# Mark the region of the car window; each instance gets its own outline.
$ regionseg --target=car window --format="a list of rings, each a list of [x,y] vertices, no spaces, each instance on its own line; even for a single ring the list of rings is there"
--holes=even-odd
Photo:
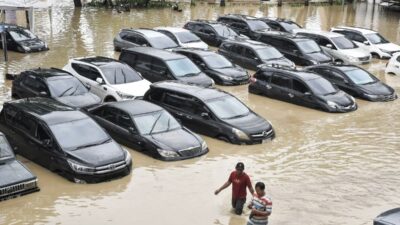
[[[160,30],[158,31],[164,34],[170,38],[177,43],[178,43],[178,40],[176,38],[171,32],[163,30]],[[184,41],[183,43],[185,43]]]
[[[227,59],[223,56],[218,54],[214,54],[212,55],[206,56],[203,58],[205,62],[208,66],[210,68],[215,69],[230,68],[235,66]]]
[[[332,45],[333,48],[334,46],[330,40],[326,38],[322,37],[320,37],[317,39],[317,43],[321,46],[327,47],[328,44]]]
[[[176,34],[179,39],[182,43],[190,43],[197,42],[201,41],[199,37],[198,37],[194,34],[189,31],[185,31],[181,32],[177,32]]]
[[[239,118],[248,115],[250,112],[248,108],[241,102],[233,96],[228,95],[226,96],[212,99],[207,101],[206,104],[210,109],[218,118],[223,119],[230,119]]]
[[[324,76],[335,81],[338,81],[343,82],[344,80],[344,79],[343,75],[338,72],[337,72],[333,70],[326,69],[322,69],[322,73],[326,75]]]
[[[180,59],[170,60],[166,61],[166,63],[172,73],[177,77],[185,77],[194,76],[198,75],[201,71],[200,70],[191,60],[186,57]]]
[[[247,23],[249,27],[252,31],[257,31],[269,29],[269,26],[265,23],[260,20],[247,20]]]
[[[14,158],[13,150],[11,148],[5,136],[4,135],[0,135],[0,162],[11,158]]]
[[[333,86],[331,82],[322,77],[318,77],[320,78],[311,79],[306,81],[307,84],[314,94],[319,95],[327,95],[332,94],[337,92],[337,89]]]
[[[345,71],[346,75],[356,84],[359,85],[363,85],[367,84],[374,83],[378,80],[377,79],[366,71],[365,70],[356,68],[356,69],[349,70]]]
[[[292,52],[292,53],[296,50],[298,50],[296,46],[296,45],[291,42],[283,40],[282,41],[282,46],[280,46],[282,49],[287,51],[288,52]]]
[[[399,56],[396,58],[397,62],[400,62],[400,56]]]
[[[193,102],[190,97],[182,95],[180,95],[172,93],[166,93],[164,98],[163,102],[168,105],[176,108],[186,112],[194,113],[193,104],[192,105]]]
[[[352,36],[354,37],[350,38],[355,41],[363,43],[364,42],[368,40],[362,36],[363,35],[357,33],[353,33]]]
[[[126,33],[122,36],[121,37],[122,39],[126,41],[132,42],[133,43],[137,43],[137,39],[135,34]]]
[[[212,28],[208,26],[205,26],[201,28],[200,29],[199,31],[206,34],[214,34],[214,32]]]
[[[160,110],[162,111],[158,111],[139,115],[135,115],[133,119],[134,119],[135,123],[136,124],[139,131],[142,135],[146,135],[165,132],[176,129],[181,128],[181,126],[177,120],[170,114],[166,111],[164,110]]]
[[[150,36],[152,37],[147,37],[149,42],[150,43],[152,47],[160,49],[174,48],[179,47],[177,43],[167,36],[161,33],[159,34],[161,35]]]
[[[285,30],[290,32],[294,30],[295,29],[301,29],[301,27],[297,24],[293,22],[281,22],[280,24]]]
[[[268,21],[267,23],[269,27],[270,27],[274,30],[280,31],[282,30],[280,25],[276,22],[272,21]]]
[[[274,74],[271,79],[271,84],[273,84],[280,87],[287,88],[291,88],[290,81],[290,79],[285,77],[280,74]]]
[[[380,44],[391,43],[382,36],[378,33],[370,33],[372,34],[367,34],[365,35],[368,40],[373,44]]]
[[[168,68],[165,63],[161,60],[156,58],[153,58],[152,63],[152,69],[156,72],[160,74],[165,75],[167,73],[168,69]]]
[[[8,106],[8,107],[3,108],[4,116],[6,121],[9,125],[13,125],[14,122],[15,124],[15,119],[17,114],[17,110],[16,110],[12,107]]]
[[[55,77],[48,78],[47,81],[51,96],[55,97],[70,96],[76,96],[84,94],[88,92],[87,88],[76,78],[72,76],[53,76]]]
[[[252,49],[246,48],[245,47],[244,55],[246,58],[253,59],[258,58]]]
[[[191,29],[189,26],[188,30],[189,29],[193,31],[196,32],[200,31],[200,29],[205,25],[197,24],[193,24]]]
[[[147,40],[143,37],[138,35],[136,38],[136,44],[140,45],[141,46],[150,46]]]
[[[102,110],[97,112],[96,114],[100,116],[104,119],[107,120],[112,123],[116,124],[118,120],[118,110],[114,108],[110,107],[104,107]]]
[[[267,47],[265,48],[261,48],[256,50],[256,51],[258,55],[262,60],[266,60],[279,59],[284,57],[276,48],[272,47]]]
[[[269,82],[271,78],[272,73],[270,72],[264,71],[266,72],[262,72],[256,73],[255,77],[258,81],[259,80],[266,82]]]
[[[242,46],[238,45],[233,45],[229,48],[231,52],[236,54],[241,55],[243,54],[244,48]]]
[[[139,73],[126,64],[117,62],[113,62],[99,67],[108,82],[109,83],[113,85],[116,84],[123,84],[135,82],[139,81],[143,79]]]
[[[323,51],[322,50],[318,44],[313,40],[303,40],[305,41],[300,41],[296,42],[297,45],[301,50],[304,54],[308,54],[315,53]]]
[[[98,70],[90,66],[81,64],[73,63],[72,62],[72,67],[78,74],[91,80],[96,81],[97,78],[102,78],[101,74],[98,71]]]
[[[36,136],[35,135],[36,123],[31,117],[27,116],[21,112],[18,112],[14,120],[15,122],[14,126],[18,129],[32,137]]]
[[[35,138],[42,142],[50,141],[51,139],[50,135],[49,134],[45,128],[42,126],[44,125],[38,124],[36,130]]]
[[[294,79],[293,81],[292,79],[293,90],[304,94],[307,92],[309,92],[309,88],[306,85],[299,81]]]
[[[243,30],[248,29],[248,26],[245,22],[241,21],[237,21],[233,23],[230,25],[230,26],[234,28],[236,28],[240,30]]]
[[[339,36],[341,37],[333,37],[332,40],[339,49],[353,49],[358,47],[352,42],[352,41],[348,39],[344,36]]]
[[[133,125],[132,121],[130,116],[124,112],[123,112],[119,110],[118,119],[116,123],[117,125],[127,130],[133,128],[134,128]]]
[[[233,37],[231,36],[235,37],[239,35],[233,30],[227,26],[225,25],[215,25],[214,28],[215,30],[220,36],[225,37]]]
[[[22,81],[23,85],[29,88],[34,91],[39,93],[40,92],[47,92],[47,88],[45,84],[45,83],[31,75],[25,76],[25,79]]]
[[[139,55],[136,60],[135,63],[135,69],[142,70],[151,70],[152,65],[151,60],[152,62],[152,57],[147,55]]]

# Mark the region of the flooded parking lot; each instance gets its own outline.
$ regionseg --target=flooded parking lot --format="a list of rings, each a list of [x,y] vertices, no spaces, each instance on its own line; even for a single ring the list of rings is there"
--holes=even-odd
[[[248,146],[236,146],[205,137],[210,149],[208,154],[199,158],[177,162],[162,162],[132,150],[134,168],[129,176],[109,182],[90,185],[75,184],[27,160],[20,158],[39,178],[40,192],[0,203],[0,224],[103,224],[204,225],[212,224],[229,225],[241,225],[246,223],[247,216],[236,216],[230,213],[230,191],[226,190],[216,197],[213,193],[227,178],[237,161],[243,161],[253,182],[264,181],[274,204],[270,224],[306,224],[311,225],[340,224],[357,225],[372,224],[372,219],[382,211],[400,206],[400,165],[400,101],[376,103],[357,100],[360,108],[355,112],[343,114],[330,114],[254,95],[248,93],[246,85],[235,87],[222,87],[245,102],[251,109],[272,122],[278,137],[267,144]],[[272,7],[253,5],[234,5],[223,8],[199,4],[195,7],[187,7],[180,13],[165,9],[135,10],[123,13],[110,10],[90,8],[75,11],[71,1],[62,1],[49,10],[40,10],[35,13],[35,32],[49,43],[50,51],[32,54],[9,53],[10,63],[0,63],[0,102],[11,100],[11,82],[4,79],[5,73],[17,73],[32,67],[63,67],[69,58],[98,55],[118,58],[118,54],[114,50],[112,40],[121,28],[134,27],[181,26],[190,19],[215,19],[219,14],[240,13],[258,16],[275,16],[293,19],[307,28],[326,30],[335,25],[352,25],[375,29],[395,43],[400,43],[400,24],[398,14],[384,11],[365,3],[344,6]],[[387,61],[376,60],[364,67],[400,92],[400,77],[383,74]]]

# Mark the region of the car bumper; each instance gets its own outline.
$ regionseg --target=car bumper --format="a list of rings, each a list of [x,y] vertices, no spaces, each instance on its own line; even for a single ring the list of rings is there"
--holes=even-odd
[[[328,110],[326,111],[333,113],[342,113],[351,112],[357,110],[358,106],[356,103],[350,106],[345,107],[341,106],[335,108],[335,109],[328,106]]]
[[[274,129],[271,129],[267,135],[262,135],[262,136],[258,134],[249,134],[250,140],[240,140],[235,137],[233,139],[232,144],[244,145],[248,145],[261,144],[270,141],[272,141],[276,136]],[[256,136],[257,135],[259,136]]]
[[[223,80],[219,85],[229,86],[240,85],[244,85],[249,83],[249,79],[245,79],[247,80],[234,80],[230,81],[226,80]]]
[[[375,98],[372,98],[368,96],[363,96],[363,99],[374,102],[382,102],[393,101],[397,99],[398,98],[397,94],[393,93],[395,94],[387,95],[379,95]]]
[[[40,189],[37,185],[37,181],[33,181],[31,182],[35,182],[36,185],[29,188],[27,188],[15,191],[12,191],[12,186],[17,186],[22,184],[16,184],[9,186],[11,187],[6,187],[0,188],[0,190],[4,190],[7,189],[7,191],[2,191],[2,193],[0,193],[0,201],[2,201],[15,198],[32,193],[40,191]]]
[[[208,153],[209,152],[209,148],[208,148],[204,150],[192,155],[175,157],[170,157],[170,158],[159,156],[158,160],[159,159],[163,161],[177,161],[189,159],[197,157],[199,157]]]
[[[130,174],[132,166],[132,164],[130,164],[125,167],[121,169],[117,170],[104,174],[85,174],[73,173],[72,178],[73,181],[77,183],[98,183],[100,182],[112,180],[123,177]]]

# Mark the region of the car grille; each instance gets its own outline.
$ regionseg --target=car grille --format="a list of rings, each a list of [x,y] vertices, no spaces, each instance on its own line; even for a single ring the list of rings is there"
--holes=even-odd
[[[0,198],[12,195],[17,194],[26,190],[33,189],[37,187],[37,179],[30,181],[17,184],[14,185],[1,188],[0,189]]]
[[[114,163],[99,167],[96,167],[96,172],[95,170],[94,174],[103,174],[108,173],[122,169],[126,167],[126,165],[125,161],[121,161],[121,162]]]
[[[189,148],[180,150],[179,152],[178,150],[179,154],[183,157],[188,157],[196,155],[200,153],[201,151],[201,147],[191,147]]]
[[[252,139],[255,140],[261,140],[266,139],[272,137],[273,133],[273,129],[269,129],[271,130],[262,131],[264,132],[255,133],[251,134]]]
[[[380,99],[383,101],[392,101],[396,99],[397,99],[397,95],[395,94],[391,94],[393,95],[384,95],[380,96]]]
[[[369,61],[370,59],[370,57],[368,56],[366,57],[360,57],[359,60],[362,61]]]

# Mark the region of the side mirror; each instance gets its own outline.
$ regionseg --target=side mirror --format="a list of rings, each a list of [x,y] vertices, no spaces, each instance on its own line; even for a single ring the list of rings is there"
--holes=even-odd
[[[51,139],[46,139],[42,141],[42,145],[45,147],[51,147],[52,146],[52,142]]]
[[[201,117],[205,119],[210,119],[210,117],[208,113],[207,112],[203,112],[202,114],[201,112]]]
[[[203,68],[207,67],[206,66],[206,65],[207,64],[203,63],[198,64]]]
[[[45,91],[41,91],[39,94],[40,97],[47,97],[48,95],[49,94]]]
[[[367,45],[371,45],[370,44],[368,41],[364,41],[363,44]]]
[[[332,49],[333,48],[332,44],[327,44],[326,47]]]
[[[137,134],[137,131],[132,127],[130,127],[128,128],[130,133],[133,134]]]
[[[102,78],[98,77],[97,79],[96,77],[96,82],[99,84],[104,84],[104,82]]]

